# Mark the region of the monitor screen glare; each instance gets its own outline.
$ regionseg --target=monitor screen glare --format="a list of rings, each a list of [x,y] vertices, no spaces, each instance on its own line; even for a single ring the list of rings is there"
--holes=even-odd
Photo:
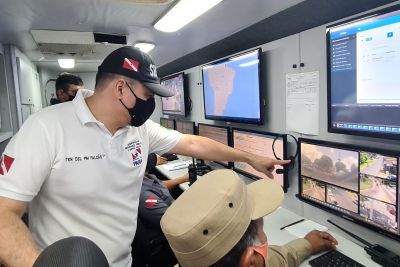
[[[161,97],[162,103],[162,110],[163,114],[168,115],[186,116],[185,109],[185,105],[184,82],[184,77],[183,73],[182,73],[175,76],[161,80],[161,84],[170,90],[174,95],[170,97]]]
[[[238,149],[258,155],[267,157],[271,158],[275,158],[272,151],[272,146],[275,136],[259,133],[238,130],[234,129],[233,132],[233,146]],[[234,162],[234,169],[249,174],[258,178],[268,178],[266,175],[256,170],[248,164],[244,162]],[[276,154],[280,158],[284,158],[284,147],[283,138],[277,138],[274,145]],[[284,179],[283,174],[274,174],[274,178],[283,188],[284,184]]]
[[[199,124],[198,127],[198,135],[200,136],[207,137],[213,140],[221,143],[225,145],[229,145],[229,132],[228,128],[224,127],[218,127],[210,125]],[[228,162],[223,161],[225,162],[220,162],[228,166]]]
[[[377,12],[373,15],[328,28],[327,34],[328,54],[328,115],[328,128],[330,132],[364,135],[372,137],[395,138],[400,138],[400,92],[399,88],[400,76],[398,72],[400,61],[400,10],[395,11]]]
[[[177,119],[176,124],[176,130],[184,134],[189,134],[193,135],[194,133],[194,123],[192,122],[178,121]]]
[[[233,57],[202,67],[205,116],[207,119],[250,123],[261,124],[259,70],[259,49],[251,52]]]

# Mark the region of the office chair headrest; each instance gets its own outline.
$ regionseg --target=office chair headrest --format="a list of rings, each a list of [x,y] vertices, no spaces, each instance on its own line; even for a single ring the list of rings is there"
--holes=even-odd
[[[108,261],[100,248],[93,242],[87,238],[75,236],[59,240],[44,249],[35,262],[33,267],[109,267]]]

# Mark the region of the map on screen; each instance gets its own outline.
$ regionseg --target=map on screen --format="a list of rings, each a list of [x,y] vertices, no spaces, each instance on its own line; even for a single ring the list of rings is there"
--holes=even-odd
[[[258,50],[226,60],[222,62],[203,67],[203,78],[205,109],[206,117],[212,119],[241,120],[246,120],[256,122],[260,121],[260,103],[259,80],[259,67]]]

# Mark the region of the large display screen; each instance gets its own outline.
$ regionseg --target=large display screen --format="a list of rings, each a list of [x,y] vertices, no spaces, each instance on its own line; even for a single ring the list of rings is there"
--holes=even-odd
[[[260,64],[260,49],[225,59],[209,65],[203,66],[202,70],[203,82],[204,104],[205,115],[206,119],[261,124],[262,122],[259,70]]]
[[[183,133],[184,134],[191,134],[191,135],[195,134],[195,123],[190,121],[184,121],[176,120],[175,125],[176,126],[175,129],[179,132]]]
[[[359,224],[372,228],[378,232],[389,236],[400,241],[399,221],[399,197],[398,193],[399,187],[399,152],[386,151],[339,144],[304,139],[300,139],[299,185],[300,189],[300,198],[310,203],[329,210],[344,218]]]
[[[209,138],[213,140],[221,143],[225,145],[230,145],[229,139],[230,133],[229,127],[220,126],[205,124],[199,123],[198,126],[198,135],[201,136]],[[217,162],[220,164],[225,165],[223,166],[228,167],[230,166],[229,162],[224,161],[222,162]]]
[[[286,159],[286,148],[287,144],[285,135],[281,135],[270,133],[265,133],[253,131],[238,129],[234,128],[232,133],[233,137],[233,147],[240,150],[262,156],[268,157],[274,159],[275,157],[272,148],[274,143],[274,149],[277,157],[281,159]],[[248,164],[244,162],[234,162],[234,167],[235,171],[249,175],[257,179],[261,179],[264,178],[269,179],[265,174],[258,171]],[[278,182],[286,191],[288,187],[288,182],[287,171],[282,174],[278,174],[274,173],[274,180]]]
[[[329,26],[327,30],[328,84],[328,128],[330,132],[364,135],[373,137],[394,138],[400,138],[400,87],[400,76],[398,70],[400,63],[400,11],[392,8],[380,11],[333,26]]]
[[[175,129],[175,123],[174,119],[164,118],[160,118],[160,125],[166,128],[173,130]]]
[[[179,74],[165,78],[161,79],[161,84],[175,94],[170,97],[161,97],[162,103],[162,113],[165,115],[186,116],[185,96],[184,83],[184,73],[179,73]]]

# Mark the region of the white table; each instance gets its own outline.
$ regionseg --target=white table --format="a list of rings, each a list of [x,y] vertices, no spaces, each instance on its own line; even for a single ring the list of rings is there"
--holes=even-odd
[[[283,245],[297,238],[284,229],[285,230],[280,230],[281,227],[289,224],[289,223],[297,221],[303,217],[298,215],[287,209],[282,207],[277,210],[269,215],[264,217],[264,231],[267,235],[270,244],[279,245]],[[337,239],[338,243],[337,250],[342,253],[351,258],[368,267],[379,267],[381,266],[371,260],[369,255],[365,252],[363,248],[355,243],[349,240],[340,233],[332,230],[328,230],[329,233]],[[308,263],[310,260],[320,255],[320,254],[311,257],[300,265],[301,267],[310,266]],[[330,227],[327,223],[325,226]]]

